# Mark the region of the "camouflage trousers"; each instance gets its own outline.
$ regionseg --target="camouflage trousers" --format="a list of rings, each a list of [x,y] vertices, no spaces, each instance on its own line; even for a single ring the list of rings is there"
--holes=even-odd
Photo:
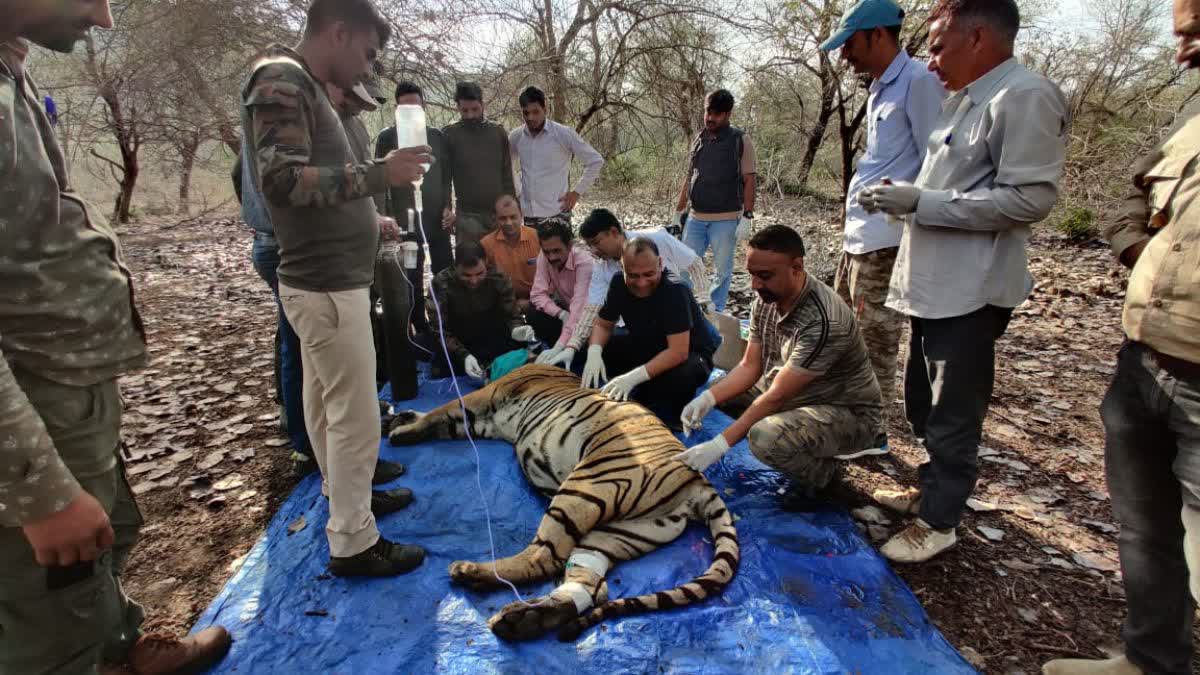
[[[883,429],[882,410],[876,407],[866,406],[811,405],[782,411],[764,418],[753,426],[747,437],[752,454],[765,464],[787,475],[803,487],[816,490],[826,487],[837,473],[839,461],[836,456],[856,452],[871,445]],[[740,416],[763,392],[756,387],[746,393],[723,404],[720,408],[734,418]]]
[[[843,251],[836,274],[834,289],[851,308],[857,318],[883,397],[885,409],[894,399],[899,344],[906,318],[885,305],[898,248],[886,248],[864,254],[854,254]]]

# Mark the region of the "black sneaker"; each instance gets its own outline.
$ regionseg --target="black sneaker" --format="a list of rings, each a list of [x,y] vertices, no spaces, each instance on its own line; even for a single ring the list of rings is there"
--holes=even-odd
[[[401,463],[382,460],[378,460],[374,472],[372,480],[372,485],[378,486],[396,479],[404,475],[406,471],[406,467]]]
[[[412,571],[421,565],[426,555],[424,549],[419,546],[396,544],[380,537],[376,544],[359,554],[346,558],[331,557],[328,566],[329,571],[336,576],[364,576],[379,577],[401,575]]]
[[[387,515],[402,510],[412,503],[414,496],[411,490],[407,488],[397,488],[392,490],[382,491],[373,491],[371,499],[371,511],[377,517]]]
[[[293,451],[289,458],[291,465],[293,476],[298,480],[302,479],[315,471],[317,471],[319,467],[316,461],[310,456],[301,452]]]

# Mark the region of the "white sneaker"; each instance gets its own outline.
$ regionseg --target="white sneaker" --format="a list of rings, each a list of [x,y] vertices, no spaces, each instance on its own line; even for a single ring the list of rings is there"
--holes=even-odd
[[[857,451],[840,455],[835,455],[835,459],[846,461],[855,459],[866,456],[875,456],[887,454],[890,450],[886,435],[882,435],[872,443],[870,447]]]
[[[1124,655],[1116,658],[1105,660],[1061,659],[1051,661],[1046,663],[1042,668],[1043,675],[1143,675],[1144,671],[1130,661]]]
[[[919,515],[919,510],[921,494],[918,488],[908,488],[901,490],[877,490],[872,495],[873,500],[884,507],[904,515]]]
[[[936,530],[919,518],[905,529],[891,538],[880,550],[883,556],[896,563],[918,563],[927,561],[954,546],[957,540],[954,529]]]

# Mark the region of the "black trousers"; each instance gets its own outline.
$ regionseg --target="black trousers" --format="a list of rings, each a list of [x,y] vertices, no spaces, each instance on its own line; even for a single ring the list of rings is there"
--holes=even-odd
[[[713,368],[711,356],[692,352],[683,363],[636,387],[632,392],[631,399],[647,407],[666,424],[674,430],[681,426],[680,417],[683,409],[694,397],[697,389],[708,381]],[[658,354],[657,350],[647,349],[627,334],[613,334],[603,352],[607,374],[610,380],[646,364]]]
[[[563,328],[563,322],[556,317],[551,316],[531,306],[526,315],[526,322],[533,328],[538,339],[550,347],[556,344]]]
[[[403,268],[400,260],[384,255],[377,260],[375,274],[375,290],[381,300],[383,315],[376,318],[378,339],[377,348],[384,378],[392,387],[392,398],[397,401],[409,400],[417,396],[417,369],[415,347],[410,339],[410,323],[416,324],[415,299],[423,297],[413,285],[411,273]]]
[[[906,416],[914,434],[922,438],[931,459],[918,468],[921,493],[920,517],[937,530],[958,526],[967,500],[973,492],[978,477],[978,449],[994,383],[995,342],[1004,334],[1012,314],[1012,309],[986,306],[968,315],[939,319],[911,318],[912,335],[904,382]]]

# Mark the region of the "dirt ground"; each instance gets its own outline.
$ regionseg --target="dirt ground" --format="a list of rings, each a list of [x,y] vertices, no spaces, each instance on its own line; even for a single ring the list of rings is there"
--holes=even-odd
[[[1119,643],[1119,628],[1124,609],[1111,511],[1104,480],[1102,429],[1097,410],[1121,341],[1119,322],[1125,277],[1101,244],[1074,244],[1040,230],[1030,245],[1037,287],[1030,301],[1018,309],[999,347],[995,394],[986,426],[980,483],[954,550],[925,565],[898,569],[948,640],[986,673],[1035,673],[1046,659],[1065,656],[1102,657]],[[127,571],[127,587],[149,610],[149,628],[185,632],[236,569],[292,486],[273,393],[271,352],[275,311],[271,296],[249,262],[250,235],[232,217],[178,223],[148,222],[127,227],[122,236],[150,339],[152,366],[122,380],[128,412],[123,430],[134,457],[128,465],[147,523]],[[848,482],[862,496],[879,487],[912,484],[922,454],[905,428],[899,390],[889,410],[893,456],[852,466]],[[776,207],[776,217],[818,223],[803,230],[836,231],[829,217],[814,218],[809,204]],[[819,276],[827,276],[836,238],[809,244]],[[864,524],[865,534],[878,542],[901,525],[895,521]],[[735,289],[733,308],[744,312],[749,294]],[[745,287],[744,274],[733,285]]]

